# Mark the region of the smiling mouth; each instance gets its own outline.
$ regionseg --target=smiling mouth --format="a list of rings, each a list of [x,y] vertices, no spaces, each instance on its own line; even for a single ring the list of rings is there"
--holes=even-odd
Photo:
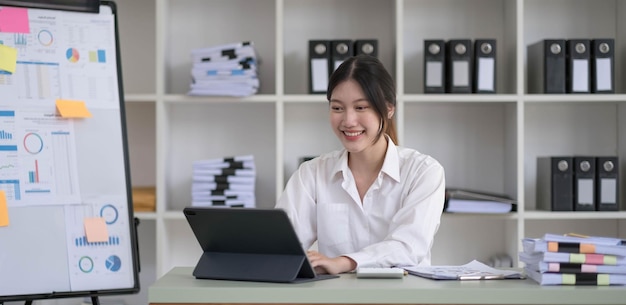
[[[343,131],[344,134],[349,137],[353,137],[358,136],[364,133],[364,131],[352,132]]]

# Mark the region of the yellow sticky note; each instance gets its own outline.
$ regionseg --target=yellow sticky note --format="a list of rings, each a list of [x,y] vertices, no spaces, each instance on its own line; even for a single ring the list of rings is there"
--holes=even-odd
[[[8,209],[7,204],[6,195],[4,190],[0,190],[0,227],[9,225]]]
[[[101,217],[93,217],[91,218],[85,218],[84,221],[85,234],[88,242],[108,242],[109,238],[108,232],[106,224],[105,219]]]
[[[87,108],[84,101],[79,101],[58,99],[56,102],[57,109],[62,117],[67,118],[83,118],[92,117],[92,115]]]
[[[13,73],[15,72],[17,59],[17,49],[6,45],[0,44],[0,70],[9,71],[7,72]]]

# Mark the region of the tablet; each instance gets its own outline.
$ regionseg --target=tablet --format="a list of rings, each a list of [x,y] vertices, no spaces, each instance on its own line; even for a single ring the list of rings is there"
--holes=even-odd
[[[336,278],[338,275],[318,275],[313,269],[286,213],[280,209],[201,207],[188,207],[182,210],[193,232],[203,251],[202,255],[193,271],[193,275],[199,279],[235,280],[248,281],[294,283]]]

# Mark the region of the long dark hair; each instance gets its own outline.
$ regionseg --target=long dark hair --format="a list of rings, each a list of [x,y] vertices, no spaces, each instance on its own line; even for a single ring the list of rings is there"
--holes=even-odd
[[[352,79],[356,81],[360,86],[368,101],[378,114],[381,121],[381,128],[375,139],[376,142],[384,133],[388,134],[395,144],[398,145],[397,134],[395,124],[396,96],[396,89],[395,82],[383,65],[377,58],[369,55],[356,55],[345,60],[331,75],[327,91],[327,98],[330,102],[332,92],[337,85],[347,80]],[[388,104],[392,105],[394,110],[394,114],[390,119],[388,116]]]

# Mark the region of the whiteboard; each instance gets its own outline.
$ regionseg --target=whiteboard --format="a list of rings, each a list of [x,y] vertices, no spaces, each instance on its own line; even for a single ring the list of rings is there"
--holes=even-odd
[[[0,6],[0,43],[17,52],[14,72],[0,70],[0,191],[4,191],[6,206],[9,224],[0,227],[0,303],[5,301],[131,293],[139,292],[137,250],[131,191],[115,3],[103,0],[97,13],[77,12],[61,10]],[[63,101],[84,105],[91,116],[84,117],[67,114],[59,108]],[[26,16],[28,30],[18,28],[20,22],[16,20]]]

